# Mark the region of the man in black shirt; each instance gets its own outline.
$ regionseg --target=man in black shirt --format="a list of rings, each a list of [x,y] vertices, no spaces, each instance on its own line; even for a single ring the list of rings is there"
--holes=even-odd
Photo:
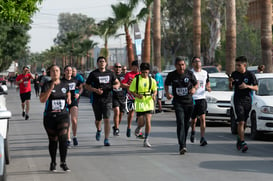
[[[120,86],[120,84],[114,73],[111,71],[106,69],[107,62],[105,57],[98,57],[97,62],[98,69],[92,71],[88,77],[86,83],[86,89],[92,92],[91,99],[91,101],[96,120],[95,122],[97,130],[96,136],[96,140],[98,141],[100,140],[101,132],[101,123],[102,117],[104,120],[104,129],[105,133],[104,146],[110,146],[109,140],[110,126],[110,115],[112,107],[112,89],[118,89]]]
[[[126,94],[124,90],[121,87],[117,89],[113,89],[113,107],[114,115],[113,119],[114,119],[113,133],[114,136],[119,136],[119,125],[121,121],[123,114],[125,111]],[[124,79],[125,74],[123,73],[122,72],[122,67],[120,63],[115,63],[114,68],[114,72],[117,78],[120,82]]]
[[[247,145],[244,139],[244,137],[245,123],[248,117],[249,113],[251,109],[252,98],[251,93],[252,95],[252,91],[258,91],[258,87],[256,78],[254,74],[247,70],[246,65],[247,67],[247,60],[245,56],[241,56],[236,58],[236,71],[232,72],[232,73],[229,79],[229,85],[230,89],[232,89],[234,85],[234,102],[235,112],[237,117],[236,121],[238,126],[237,125],[238,133],[238,137],[236,145],[238,150],[242,150],[242,152],[246,152],[248,149]]]
[[[189,122],[193,108],[193,100],[192,96],[195,92],[197,87],[197,81],[195,77],[192,72],[186,69],[186,63],[183,57],[177,57],[175,61],[175,65],[176,69],[168,74],[164,86],[167,98],[169,99],[173,98],[173,102],[176,116],[177,130],[177,134],[180,154],[185,154],[187,151],[186,147],[186,143],[187,135],[190,123]],[[172,86],[172,95],[169,91],[168,86]]]

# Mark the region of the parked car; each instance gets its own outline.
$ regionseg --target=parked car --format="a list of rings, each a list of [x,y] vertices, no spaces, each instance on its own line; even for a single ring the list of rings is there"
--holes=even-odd
[[[0,181],[6,181],[6,169],[5,158],[4,154],[5,156],[4,145],[4,139],[0,134]]]
[[[207,71],[207,73],[218,73],[219,72],[217,68],[215,67],[217,66],[202,66],[202,69]]]
[[[230,108],[231,104],[230,102],[233,91],[229,91],[229,85],[228,76],[224,73],[211,73],[210,75],[209,73],[210,84],[212,91],[210,92],[206,91],[207,108],[206,117],[207,120],[228,121],[230,121]]]
[[[246,126],[251,128],[251,138],[253,139],[257,139],[265,133],[268,132],[273,132],[273,73],[266,73],[262,74],[255,74],[258,82],[258,86],[259,90],[257,92],[253,90],[252,101],[252,107],[247,120],[246,125]],[[236,118],[236,114],[235,114],[233,101],[232,100],[231,121],[231,132],[234,134],[238,133],[237,132],[237,127],[235,122]]]
[[[247,67],[247,70],[250,71],[255,74],[256,73],[258,73],[258,66],[251,66]]]

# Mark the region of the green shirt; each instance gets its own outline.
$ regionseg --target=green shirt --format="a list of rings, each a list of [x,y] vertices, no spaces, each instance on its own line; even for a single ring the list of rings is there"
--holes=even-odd
[[[150,111],[154,110],[154,102],[152,96],[152,92],[156,92],[157,88],[156,81],[152,78],[151,84],[152,82],[150,93],[149,90],[149,77],[145,78],[144,78],[140,75],[139,74],[138,90],[138,94],[142,94],[143,95],[142,99],[136,98],[135,99],[135,111],[138,112],[143,112]],[[136,93],[136,78],[134,78],[129,88],[129,91],[132,92]]]

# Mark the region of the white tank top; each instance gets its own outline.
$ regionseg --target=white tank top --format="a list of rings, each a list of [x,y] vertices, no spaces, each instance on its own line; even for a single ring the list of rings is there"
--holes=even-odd
[[[205,92],[207,79],[208,77],[208,73],[204,70],[202,68],[200,72],[195,72],[193,68],[191,71],[193,72],[195,76],[198,81],[198,87],[194,95],[193,94],[193,98],[194,100],[205,99],[206,97]]]

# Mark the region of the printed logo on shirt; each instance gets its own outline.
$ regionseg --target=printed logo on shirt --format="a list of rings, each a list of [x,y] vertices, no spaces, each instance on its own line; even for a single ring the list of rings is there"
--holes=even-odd
[[[184,80],[185,83],[188,83],[189,82],[189,78],[186,77]]]
[[[66,88],[62,88],[61,91],[64,93],[66,93]]]
[[[246,83],[248,83],[248,78],[245,78],[244,81]]]
[[[103,83],[106,84],[110,82],[110,76],[99,76],[99,83]]]
[[[75,90],[76,86],[76,83],[74,82],[70,83],[69,84],[69,90]]]

